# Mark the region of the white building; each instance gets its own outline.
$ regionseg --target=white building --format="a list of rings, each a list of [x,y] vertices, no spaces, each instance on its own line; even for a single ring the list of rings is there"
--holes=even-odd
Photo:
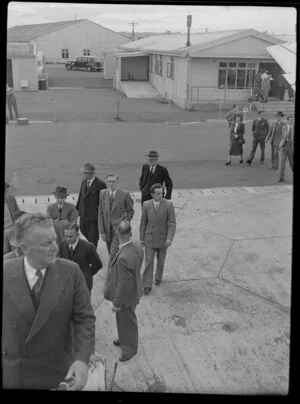
[[[161,96],[173,101],[177,105],[189,109],[195,104],[207,102],[216,102],[221,99],[226,102],[244,102],[250,97],[255,73],[259,68],[268,70],[274,78],[283,71],[267,50],[269,46],[283,43],[283,40],[264,34],[252,29],[234,30],[191,34],[189,47],[186,46],[187,36],[183,34],[151,36],[120,46],[120,52],[116,53],[117,59],[117,67],[115,81],[115,87],[126,94],[125,89],[134,81],[149,82]],[[273,79],[270,97],[278,98],[278,87]]]
[[[17,26],[9,28],[7,42],[28,42],[36,44],[38,50],[44,52],[47,63],[64,63],[69,59],[74,59],[81,56],[95,56],[102,57],[104,51],[115,50],[122,44],[128,43],[128,38],[109,29],[95,23],[87,19],[80,19],[82,20],[64,21],[52,23]]]

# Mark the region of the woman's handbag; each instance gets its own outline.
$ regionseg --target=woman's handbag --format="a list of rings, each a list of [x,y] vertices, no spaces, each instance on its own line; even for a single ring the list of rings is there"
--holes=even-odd
[[[240,139],[239,137],[238,143],[242,145],[246,143],[245,139],[242,137]]]

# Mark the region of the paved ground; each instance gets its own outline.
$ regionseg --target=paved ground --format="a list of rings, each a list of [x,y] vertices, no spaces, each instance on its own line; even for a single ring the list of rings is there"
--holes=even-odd
[[[228,129],[224,123],[216,123],[180,126],[175,125],[131,123],[75,123],[39,124],[27,126],[8,125],[6,133],[6,179],[12,186],[16,195],[29,195],[48,194],[58,185],[67,186],[71,193],[77,192],[81,181],[79,169],[87,161],[95,163],[98,175],[105,177],[108,171],[115,170],[121,174],[120,186],[133,191],[137,190],[141,167],[145,161],[147,152],[152,149],[157,149],[160,153],[161,162],[167,166],[174,182],[174,188],[200,188],[220,186],[238,186],[277,185],[278,172],[269,169],[270,159],[270,145],[267,146],[267,157],[265,166],[259,163],[259,150],[252,166],[238,163],[238,157],[233,158],[231,166],[225,167],[229,138]],[[246,127],[244,154],[246,160],[251,149],[252,137],[249,123]],[[292,184],[292,175],[287,165],[286,170],[286,184]]]
[[[90,72],[82,70],[67,70],[64,65],[48,64],[46,66],[46,71],[48,74],[48,87],[72,87],[95,88],[112,88],[112,80],[103,78],[103,72]]]
[[[292,186],[263,187],[196,189],[174,191],[173,201],[177,217],[177,232],[167,257],[163,282],[159,287],[154,287],[152,294],[142,298],[137,310],[139,329],[139,350],[137,355],[128,363],[119,363],[115,381],[116,391],[233,394],[287,394],[289,373],[291,258],[292,202]],[[110,304],[103,299],[103,289],[106,272],[107,254],[105,244],[100,242],[97,248],[105,266],[95,277],[92,300],[97,319],[96,330],[96,350],[107,358],[108,379],[111,380],[114,365],[120,354],[119,348],[113,346],[112,341],[116,336],[115,320]],[[31,198],[18,198],[19,205],[26,211],[45,210],[48,202],[54,195],[37,196],[37,203]],[[136,212],[133,221],[133,239],[137,241],[140,213],[138,194],[133,194]],[[77,195],[70,195],[70,200],[76,199]]]

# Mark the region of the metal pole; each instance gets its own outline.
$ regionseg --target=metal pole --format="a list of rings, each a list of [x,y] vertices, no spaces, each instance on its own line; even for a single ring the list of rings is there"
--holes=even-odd
[[[56,124],[57,120],[55,105],[55,100],[53,96],[52,101],[52,105],[53,113],[54,121]]]
[[[219,108],[219,120],[221,120],[221,107],[222,99],[218,100],[220,101]]]

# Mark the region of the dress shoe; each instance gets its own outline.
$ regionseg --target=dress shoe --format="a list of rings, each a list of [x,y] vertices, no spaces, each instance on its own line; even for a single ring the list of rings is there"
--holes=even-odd
[[[284,182],[284,179],[280,179],[276,182]]]
[[[231,161],[228,162],[227,161],[225,165],[227,166],[231,164]]]
[[[145,292],[143,293],[147,295],[151,292],[151,288],[150,287],[146,287],[142,290]]]
[[[160,285],[161,284],[161,280],[155,280],[154,284],[155,282],[155,285]]]
[[[113,343],[115,346],[120,346],[120,341],[118,340],[114,340]]]
[[[243,163],[243,159],[242,158],[239,162],[239,163]]]
[[[247,160],[247,164],[250,166],[252,162],[251,160]]]
[[[136,353],[136,352],[131,355],[125,355],[123,353],[119,359],[120,362],[122,362],[130,360]]]

